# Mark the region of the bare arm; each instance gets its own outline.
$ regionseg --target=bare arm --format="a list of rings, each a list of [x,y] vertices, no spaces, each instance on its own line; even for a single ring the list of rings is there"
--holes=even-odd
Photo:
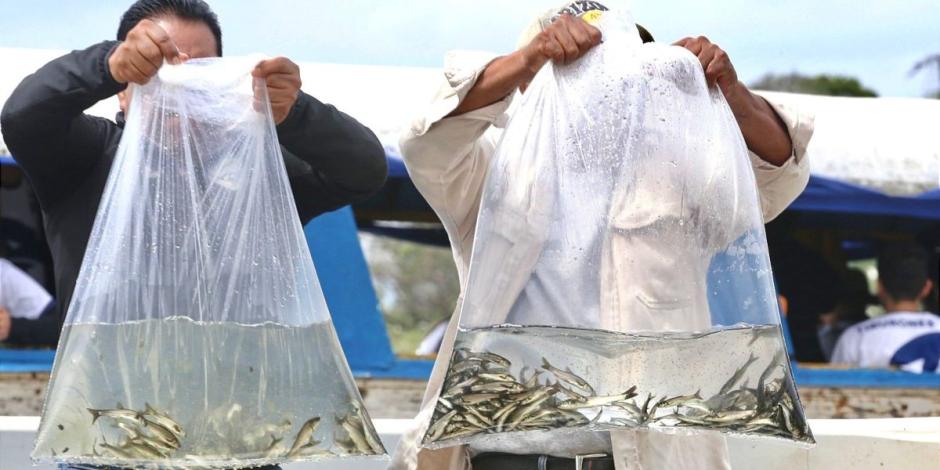
[[[786,126],[780,118],[764,100],[751,92],[737,77],[736,72],[726,52],[703,36],[695,38],[685,38],[673,44],[686,48],[698,57],[701,62],[708,83],[720,87],[734,115],[749,149],[762,159],[776,166],[782,165],[789,159],[793,152],[792,144]]]
[[[543,65],[550,60],[564,64],[573,62],[602,41],[600,31],[579,18],[568,15],[561,15],[555,22],[539,34],[526,46],[508,55],[497,58],[488,65],[461,103],[448,116],[457,116],[490,105],[504,98],[518,88],[524,89]]]

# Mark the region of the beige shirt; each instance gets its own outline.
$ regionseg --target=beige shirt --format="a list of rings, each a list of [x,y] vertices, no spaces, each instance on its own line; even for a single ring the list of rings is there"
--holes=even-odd
[[[401,151],[413,182],[438,215],[449,237],[461,286],[460,304],[465,290],[475,228],[485,177],[501,131],[507,122],[511,96],[491,105],[458,116],[446,117],[468,93],[485,67],[496,56],[488,53],[460,51],[449,53],[445,59],[444,82],[425,113],[417,118],[401,138]],[[718,435],[682,436],[642,431],[611,432],[612,447],[617,469],[654,468],[729,468],[725,439]],[[803,157],[813,129],[812,117],[777,103],[769,102],[787,126],[795,154],[779,168],[750,153],[750,157],[759,190],[762,213],[766,222],[778,215],[802,192],[809,178],[809,164]],[[392,462],[391,469],[470,469],[470,452],[465,446],[435,450],[420,449],[418,445],[428,426],[452,351],[457,325],[457,315],[453,315],[426,390],[422,407],[414,422],[414,428],[403,436]]]

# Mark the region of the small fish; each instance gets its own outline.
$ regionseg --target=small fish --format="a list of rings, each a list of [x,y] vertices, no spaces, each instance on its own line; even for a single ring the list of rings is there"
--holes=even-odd
[[[774,357],[762,373],[759,378],[756,390],[758,394],[763,394],[764,392],[765,385],[770,376],[783,362],[783,352],[781,349]]]
[[[321,419],[320,417],[313,417],[304,422],[298,432],[292,445],[287,454],[288,457],[294,457],[300,452],[301,448],[310,443],[314,434],[320,423]]]
[[[557,389],[562,393],[574,399],[581,401],[586,401],[587,397],[571,389],[565,387],[559,384],[556,384]]]
[[[462,381],[450,386],[442,395],[443,396],[449,398],[457,395],[462,392],[465,388],[470,386],[480,380],[481,376],[472,376]]]
[[[168,454],[165,450],[161,449],[144,439],[128,440],[124,447],[130,449],[132,448],[139,453],[151,458],[167,458]]]
[[[446,427],[457,413],[457,410],[452,410],[442,416],[430,426],[429,430],[428,430],[426,442],[433,442],[439,440],[444,434]]]
[[[456,376],[461,377],[465,374],[475,374],[484,368],[481,363],[477,361],[467,361],[460,363],[456,364],[451,368],[450,373]]]
[[[470,407],[465,409],[469,415],[473,416],[485,425],[482,427],[492,427],[494,423],[493,423],[491,419],[481,414],[474,408]]]
[[[459,439],[459,438],[477,434],[481,432],[479,429],[467,428],[458,429],[448,433],[448,434],[441,436],[441,440]]]
[[[638,427],[639,423],[633,420],[627,418],[619,417],[614,417],[609,420],[610,423],[628,427]]]
[[[748,421],[756,415],[756,410],[746,410],[742,411],[737,411],[719,412],[716,416],[707,418],[709,422],[717,424],[724,424],[742,421]]]
[[[621,401],[623,402],[615,402],[610,405],[616,406],[621,408],[641,419],[644,413],[635,403],[631,402]]]
[[[757,357],[752,352],[749,357],[749,358],[742,367],[737,370],[725,383],[720,389],[718,394],[721,395],[726,393],[742,378],[748,367],[756,361]]]
[[[471,392],[492,393],[519,393],[525,391],[525,388],[521,385],[517,383],[499,382],[487,382],[489,383],[477,384],[470,387]]]
[[[185,436],[185,433],[180,425],[175,421],[166,415],[162,414],[147,412],[141,415],[142,419],[150,423],[163,428],[171,432],[178,438]]]
[[[272,441],[267,448],[264,454],[264,458],[272,458],[280,455],[283,453],[283,449],[280,445],[284,438],[276,437],[272,435],[271,437]]]
[[[487,362],[493,363],[505,368],[510,368],[511,362],[507,358],[491,352],[481,352],[477,353],[470,353],[470,357],[475,358],[479,358]]]
[[[544,395],[543,397],[519,409],[513,413],[509,421],[510,423],[508,429],[511,430],[518,426],[525,419],[540,408],[544,402],[550,398],[550,395]]]
[[[569,400],[561,403],[557,406],[559,409],[572,410],[604,406],[609,405],[615,402],[624,401],[633,397],[636,396],[635,385],[623,393],[618,395],[606,396],[597,396],[588,398],[584,401],[574,400]]]
[[[509,374],[503,373],[493,373],[487,372],[477,375],[480,379],[492,382],[500,382],[517,383],[515,378]]]
[[[469,413],[462,415],[464,420],[472,426],[481,429],[486,429],[490,427],[487,423],[482,420],[476,415]]]
[[[703,413],[710,414],[712,409],[713,408],[709,407],[706,401],[701,399],[689,399],[678,404],[678,406],[686,408],[693,409],[699,411]]]
[[[471,405],[478,404],[483,402],[487,402],[498,399],[500,395],[496,393],[470,393],[472,394],[467,394],[460,397],[460,401],[465,404]]]
[[[658,407],[669,408],[693,400],[697,399],[701,399],[700,390],[699,390],[694,393],[695,394],[676,396],[668,399],[664,399],[657,403]]]
[[[136,422],[142,419],[141,414],[137,411],[126,409],[93,409],[89,408],[87,409],[92,416],[92,425],[102,416],[110,418],[123,419]]]
[[[557,386],[550,386],[547,387],[536,389],[531,392],[527,392],[514,400],[523,406],[531,404],[533,402],[541,400],[545,396],[554,394],[557,390]]]
[[[366,441],[361,429],[354,425],[348,420],[339,419],[338,422],[345,431],[354,444],[359,453],[369,454],[372,453],[371,448]]]
[[[561,380],[589,392],[590,395],[595,395],[594,389],[582,378],[573,373],[569,370],[562,370],[553,366],[543,356],[542,361],[542,368],[547,371],[551,372],[556,377]]]
[[[175,448],[180,448],[180,442],[179,437],[168,429],[160,425],[144,420],[143,422],[148,432],[158,439]]]

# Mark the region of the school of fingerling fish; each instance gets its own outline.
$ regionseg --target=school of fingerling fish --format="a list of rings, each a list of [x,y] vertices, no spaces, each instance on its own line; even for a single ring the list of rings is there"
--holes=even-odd
[[[775,371],[785,367],[785,355],[779,353],[761,374],[755,387],[739,384],[747,369],[757,360],[753,354],[721,387],[718,393],[705,399],[699,391],[685,395],[656,397],[653,393],[642,393],[634,386],[616,395],[598,396],[588,382],[570,371],[557,368],[543,358],[541,366],[533,368],[524,365],[517,376],[510,374],[511,362],[494,352],[456,349],[430,425],[423,441],[424,445],[463,440],[473,435],[589,426],[598,430],[622,427],[691,427],[785,438],[801,441],[809,437],[808,426],[801,414],[795,411],[795,389],[785,373],[781,378],[769,379]],[[620,413],[604,413],[614,407]]]
[[[116,443],[103,442],[95,444],[94,456],[137,461],[156,461],[173,458],[182,446],[186,435],[181,425],[164,412],[159,411],[148,404],[143,412],[118,405],[115,409],[88,409],[92,425],[110,426],[122,431],[123,437]],[[320,447],[321,442],[313,439],[321,421],[320,417],[309,418],[300,428],[288,447],[285,442],[285,435],[277,435],[277,428],[291,430],[291,423],[288,419],[281,425],[264,429],[255,439],[271,441],[263,452],[263,457],[292,459],[320,455],[382,455],[387,452],[358,402],[352,402],[347,413],[335,417],[336,424],[332,448],[324,449]],[[202,460],[201,456],[187,455],[184,459],[196,461]]]

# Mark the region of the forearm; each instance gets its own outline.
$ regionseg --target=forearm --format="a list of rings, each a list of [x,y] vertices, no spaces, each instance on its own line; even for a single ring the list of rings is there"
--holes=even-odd
[[[764,99],[754,94],[742,83],[738,82],[725,97],[735,117],[748,148],[762,159],[776,166],[782,165],[789,159],[793,152],[793,146],[785,124]]]
[[[118,43],[113,41],[106,41],[82,50],[74,51],[50,62],[22,81],[7,100],[3,109],[4,134],[46,135],[65,132],[72,121],[97,102],[114,95],[126,86],[116,82],[110,74],[107,63],[108,55]]]
[[[460,103],[448,116],[460,115],[496,103],[526,84],[530,81],[545,62],[531,59],[531,54],[524,50],[518,50],[508,55],[499,57],[486,66],[474,85]]]

